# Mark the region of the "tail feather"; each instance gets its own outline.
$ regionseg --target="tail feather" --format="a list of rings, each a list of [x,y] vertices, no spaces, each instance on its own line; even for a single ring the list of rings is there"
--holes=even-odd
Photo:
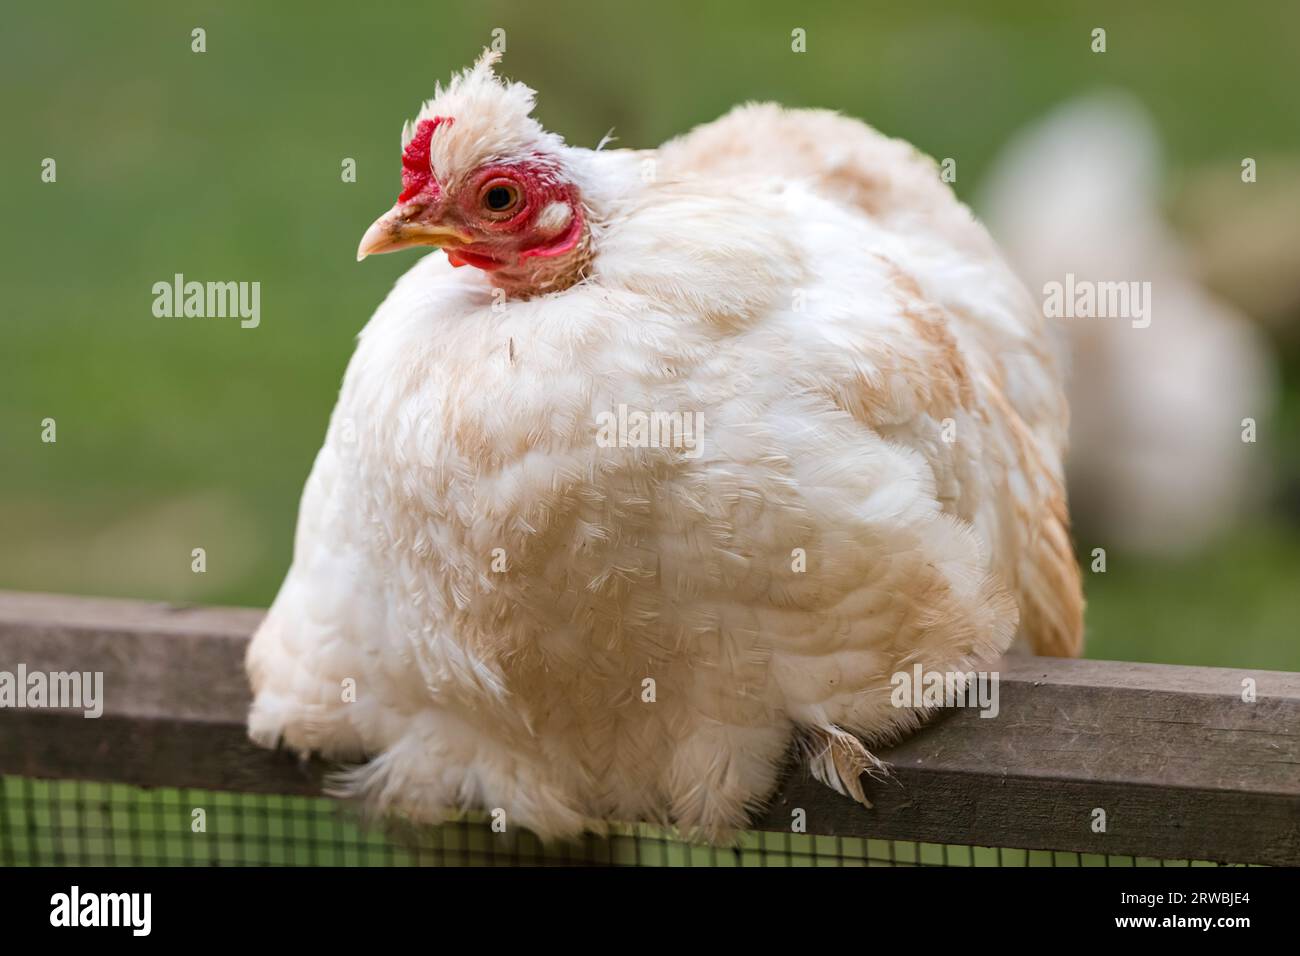
[[[1022,558],[1019,569],[1019,592],[1021,608],[1021,629],[1034,653],[1047,656],[1074,657],[1083,651],[1083,606],[1081,572],[1074,554],[1069,532],[1064,495],[1054,501],[1053,513],[1036,529]]]

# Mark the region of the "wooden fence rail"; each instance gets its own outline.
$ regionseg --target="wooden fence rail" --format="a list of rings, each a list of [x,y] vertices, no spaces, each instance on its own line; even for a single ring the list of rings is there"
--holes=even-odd
[[[1006,659],[1000,667],[1000,715],[986,720],[970,709],[955,710],[883,755],[895,772],[890,780],[868,782],[871,811],[837,795],[795,768],[754,828],[789,832],[794,809],[804,810],[809,833],[955,844],[1251,863],[1300,864],[1300,674],[1026,657]],[[0,672],[103,672],[103,716],[87,720],[79,710],[0,708],[0,774],[282,794],[319,794],[325,767],[256,748],[246,740],[244,722],[250,696],[242,668],[244,649],[263,612],[0,591]],[[1105,814],[1105,832],[1097,832],[1098,810]]]

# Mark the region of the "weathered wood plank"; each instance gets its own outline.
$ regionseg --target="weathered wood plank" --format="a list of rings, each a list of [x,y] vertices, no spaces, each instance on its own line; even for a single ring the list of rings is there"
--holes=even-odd
[[[956,711],[884,754],[894,768],[894,779],[867,785],[875,809],[864,815],[842,799],[825,800],[816,782],[793,778],[761,823],[769,829],[788,824],[793,807],[807,807],[810,832],[1175,858],[1282,863],[1300,861],[1300,676],[1289,674],[1104,662],[1025,659],[1010,659],[1002,665],[1000,716],[990,721],[969,710]],[[1251,705],[1241,699],[1241,679],[1257,680],[1259,699]],[[1098,808],[1106,813],[1106,832],[1093,832],[1093,813]]]
[[[756,827],[788,832],[795,808],[804,810],[810,833],[1237,862],[1300,863],[1300,674],[1026,657],[1007,659],[1001,666],[999,717],[982,719],[974,710],[956,710],[882,755],[894,766],[893,777],[867,785],[875,809],[866,810],[794,770]],[[241,666],[246,643],[263,612],[243,609],[179,608],[164,604],[0,592],[0,670],[103,671],[106,698],[103,718],[88,720],[77,713],[49,710],[0,710],[0,773],[271,793],[319,794],[324,767],[255,748],[245,739],[243,721],[250,697]],[[1258,700],[1242,700],[1243,680],[1255,681]],[[1092,830],[1096,809],[1106,812],[1106,832]]]

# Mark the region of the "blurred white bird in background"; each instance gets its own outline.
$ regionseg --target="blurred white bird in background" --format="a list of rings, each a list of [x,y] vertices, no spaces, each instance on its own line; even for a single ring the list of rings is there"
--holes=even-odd
[[[436,821],[460,807],[486,807],[546,837],[568,836],[611,819],[669,822],[711,839],[742,825],[772,792],[792,742],[802,742],[812,772],[831,787],[864,801],[860,775],[879,766],[870,750],[919,725],[923,706],[894,706],[896,672],[959,673],[1006,650],[1018,631],[1041,653],[1076,654],[1082,634],[1079,572],[1070,543],[1061,463],[1068,421],[1060,374],[1040,310],[929,159],[857,122],[829,113],[748,105],[653,152],[572,148],[532,120],[533,91],[498,79],[487,55],[428,102],[403,137],[403,193],[365,235],[359,254],[438,245],[400,280],[364,330],[301,503],[293,566],[249,650],[253,739],[365,764],[348,773],[342,789],[419,820]],[[639,414],[690,426],[651,437],[631,422]],[[631,426],[604,435],[612,415]]]
[[[1086,282],[1138,281],[1151,283],[1150,325],[1141,328],[1121,317],[1064,318],[1072,361],[1068,382],[1072,420],[1067,467],[1072,510],[1087,547],[1111,547],[1140,553],[1174,555],[1199,550],[1237,521],[1260,497],[1267,466],[1259,445],[1242,442],[1243,419],[1255,419],[1262,430],[1276,403],[1275,370],[1266,340],[1250,319],[1203,287],[1191,260],[1161,215],[1161,154],[1153,124],[1141,106],[1126,94],[1108,91],[1067,103],[1008,143],[988,177],[979,205],[990,228],[1035,295],[1069,275]],[[1221,176],[1244,190],[1235,167],[1226,165]]]

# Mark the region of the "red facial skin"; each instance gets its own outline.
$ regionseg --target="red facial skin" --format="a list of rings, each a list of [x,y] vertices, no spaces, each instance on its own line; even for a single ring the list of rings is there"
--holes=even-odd
[[[447,249],[448,261],[454,266],[468,265],[490,272],[509,266],[523,266],[528,260],[552,258],[576,248],[584,229],[581,205],[574,187],[560,179],[555,165],[542,157],[510,164],[487,164],[476,170],[447,195],[430,169],[430,143],[438,129],[452,126],[454,118],[436,117],[419,122],[414,136],[403,152],[403,189],[398,201],[425,206],[414,218],[455,228],[473,237],[473,242]],[[555,202],[564,203],[570,210],[569,222],[557,233],[540,229],[537,222],[542,211]],[[514,190],[518,200],[510,209],[496,213],[483,203],[488,190],[500,186]]]

